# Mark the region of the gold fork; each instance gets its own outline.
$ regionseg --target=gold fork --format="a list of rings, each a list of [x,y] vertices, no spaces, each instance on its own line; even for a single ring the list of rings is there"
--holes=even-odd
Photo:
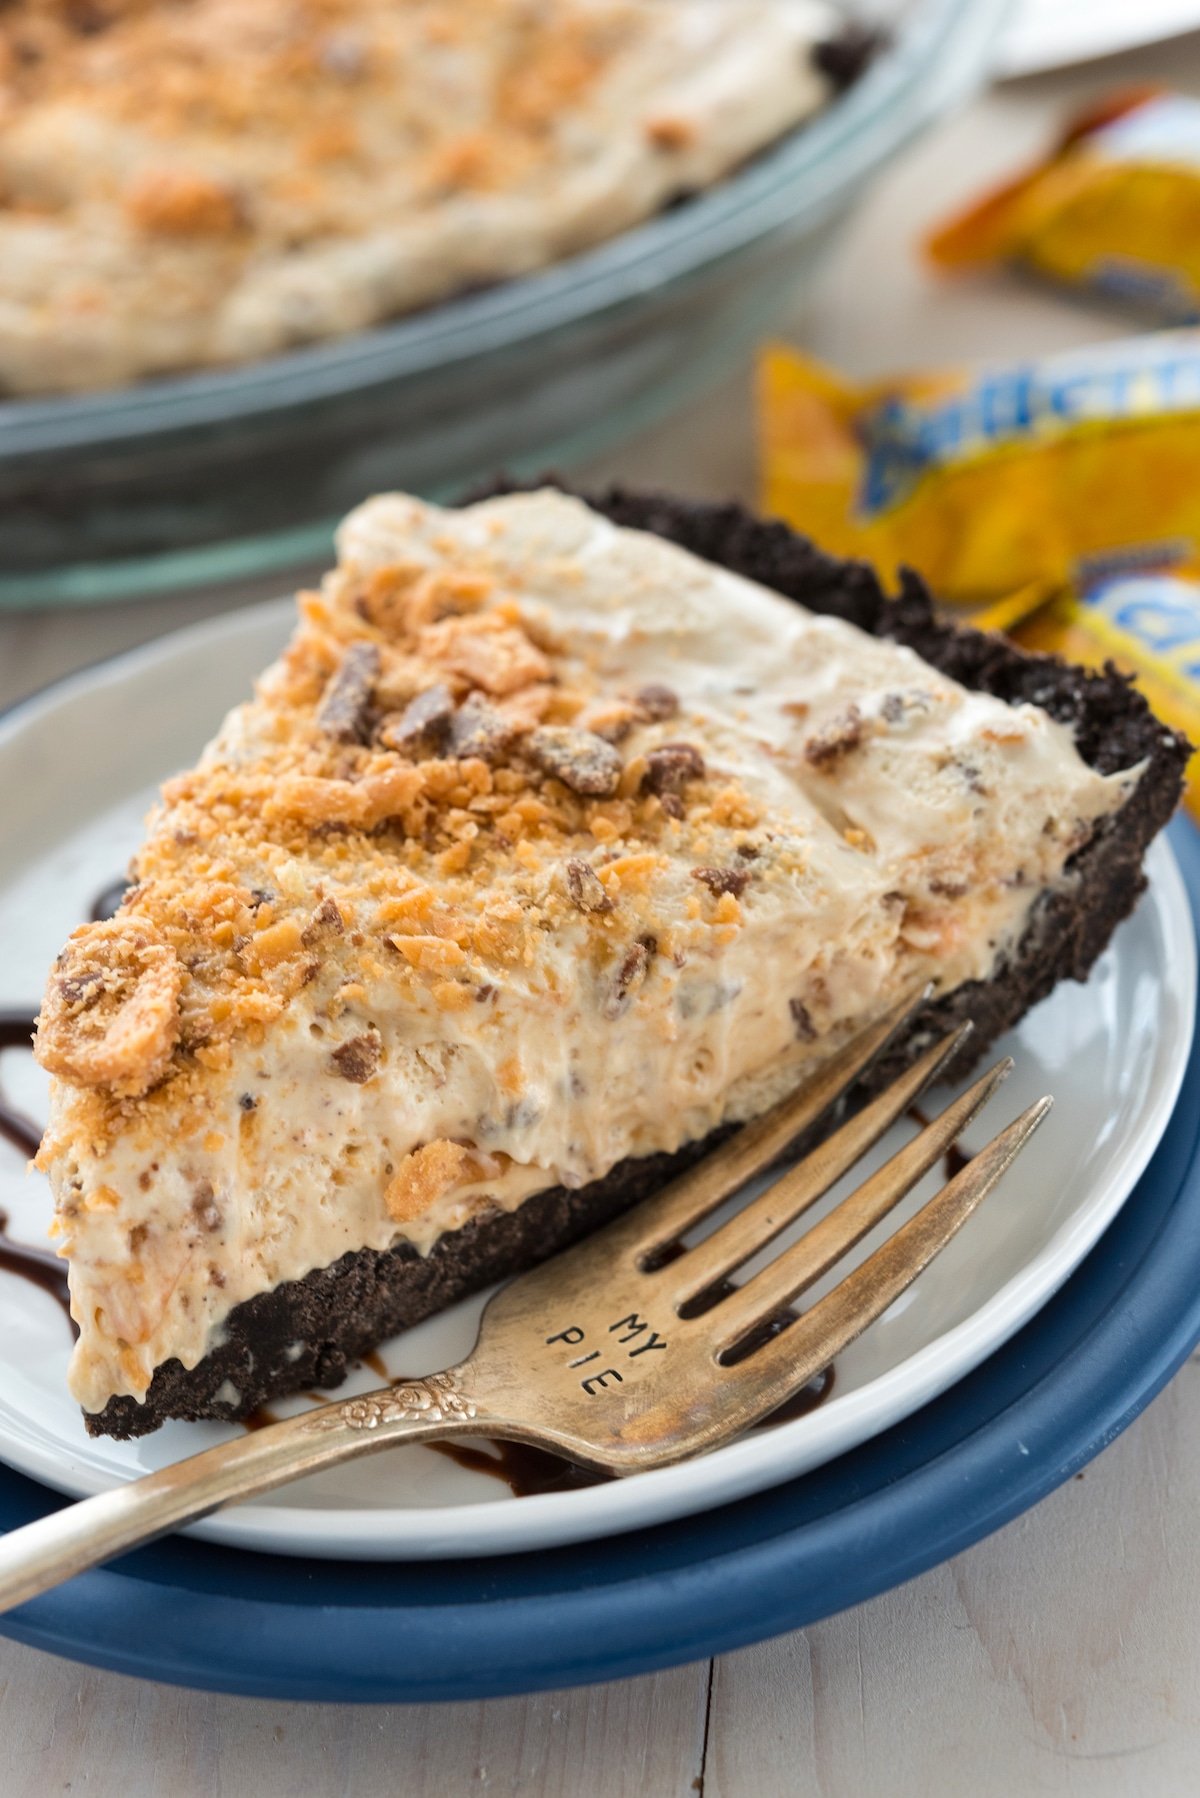
[[[838,1054],[804,1087],[633,1211],[499,1290],[487,1303],[472,1356],[443,1372],[321,1406],[44,1517],[0,1539],[0,1611],[12,1607],[85,1569],[224,1506],[366,1453],[443,1436],[475,1434],[536,1444],[594,1469],[621,1475],[668,1465],[729,1441],[784,1404],[889,1307],[942,1249],[1008,1167],[1051,1106],[1043,1097],[1000,1133],[863,1262],[798,1317],[788,1308],[878,1224],[951,1146],[1013,1065],[1008,1057],[996,1064],[800,1238],[738,1287],[730,1277],[826,1193],[894,1122],[963,1043],[969,1024],[933,1043],[909,1069],[727,1221],[690,1248],[682,1238],[821,1120],[921,1001],[908,999]]]

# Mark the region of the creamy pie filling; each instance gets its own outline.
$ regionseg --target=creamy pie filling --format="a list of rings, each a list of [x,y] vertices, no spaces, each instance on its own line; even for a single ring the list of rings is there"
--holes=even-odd
[[[14,0],[0,11],[0,389],[22,393],[108,387],[173,369],[244,361],[365,326],[478,285],[532,271],[627,229],[681,195],[706,187],[823,106],[832,89],[811,51],[839,29],[838,15],[818,0],[276,0],[107,0],[104,8],[52,7],[43,0]]]
[[[112,922],[80,927],[50,977],[37,1051],[56,1077],[41,1165],[50,1172],[79,1331],[70,1384],[89,1412],[117,1393],[144,1395],[156,1366],[173,1355],[190,1368],[216,1345],[232,1307],[354,1250],[411,1241],[424,1254],[445,1231],[553,1185],[580,1186],[627,1157],[672,1149],[768,1107],[865,1022],[926,978],[945,989],[993,975],[1017,944],[1041,895],[1071,882],[1067,861],[1132,790],[1138,770],[1105,777],[1085,766],[1068,731],[1039,709],[964,690],[902,647],[804,609],[650,535],[617,528],[574,499],[546,490],[446,511],[400,495],[371,500],[343,525],[338,566],[319,593],[301,594],[297,636],[189,773],[168,784],[135,867],[137,884]]]

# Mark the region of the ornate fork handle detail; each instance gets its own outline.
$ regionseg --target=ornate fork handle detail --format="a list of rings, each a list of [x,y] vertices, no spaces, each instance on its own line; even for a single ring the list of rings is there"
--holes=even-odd
[[[48,1515],[0,1539],[0,1612],[37,1594],[62,1579],[229,1503],[269,1490],[296,1477],[405,1442],[419,1443],[442,1433],[494,1429],[503,1434],[505,1425],[468,1386],[474,1371],[464,1364],[275,1423],[267,1430],[228,1440],[181,1462]]]
[[[335,1407],[328,1407],[316,1413],[308,1423],[308,1430],[315,1433],[348,1427],[354,1430],[371,1431],[388,1424],[423,1421],[448,1423],[458,1420],[468,1421],[476,1416],[476,1402],[461,1389],[460,1377],[466,1369],[458,1367],[398,1384],[389,1392],[348,1399]]]

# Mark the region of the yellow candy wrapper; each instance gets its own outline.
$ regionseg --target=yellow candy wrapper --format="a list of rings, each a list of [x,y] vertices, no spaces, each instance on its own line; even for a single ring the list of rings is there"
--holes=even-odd
[[[832,552],[868,558],[891,580],[903,563],[920,570],[940,601],[973,608],[1007,604],[1006,626],[1053,593],[1081,585],[1095,568],[1200,564],[1200,329],[1142,336],[992,368],[919,373],[857,385],[789,348],[769,348],[760,361],[759,410],[765,508],[809,533]]]
[[[1141,88],[1118,93],[1075,120],[1051,155],[939,227],[926,241],[926,250],[936,266],[951,271],[1005,260],[1072,286],[1087,288],[1171,325],[1200,321],[1200,101],[1161,90]]]
[[[1101,575],[1077,592],[1064,592],[1045,604],[1012,633],[1024,648],[1055,653],[1086,666],[1101,666],[1109,661],[1134,676],[1159,719],[1200,743],[1200,568],[1177,569]],[[1186,780],[1185,803],[1191,815],[1200,821],[1200,757],[1193,757]]]

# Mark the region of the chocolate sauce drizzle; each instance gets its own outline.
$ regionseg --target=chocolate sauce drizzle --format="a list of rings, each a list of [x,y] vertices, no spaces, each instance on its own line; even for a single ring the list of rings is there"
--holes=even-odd
[[[133,883],[127,877],[121,877],[114,880],[101,890],[95,899],[89,913],[90,920],[96,922],[106,921],[114,915],[122,903],[126,893]]]
[[[36,1154],[42,1135],[40,1128],[23,1113],[9,1103],[0,1090],[0,1134],[27,1158]],[[36,1022],[35,1015],[30,1011],[0,1011],[0,1051],[15,1049],[30,1049]]]
[[[0,1209],[0,1271],[11,1273],[46,1292],[63,1309],[75,1337],[78,1331],[71,1317],[66,1265],[47,1248],[14,1241],[8,1237],[8,1214]],[[34,1156],[39,1146],[42,1132],[34,1122],[8,1102],[0,1089],[0,1134],[24,1156]],[[32,1012],[0,1011],[0,1051],[30,1048],[36,1020]]]
[[[0,1209],[0,1270],[14,1274],[47,1293],[60,1306],[67,1318],[73,1337],[78,1337],[78,1329],[71,1315],[66,1265],[49,1250],[12,1240],[7,1236],[8,1215]]]
[[[264,1406],[258,1406],[239,1420],[246,1432],[255,1432],[283,1421]]]
[[[486,1448],[460,1442],[434,1442],[423,1445],[460,1467],[491,1477],[506,1485],[514,1497],[520,1498],[586,1488],[612,1482],[615,1476],[598,1472],[528,1444],[494,1441]]]
[[[946,1150],[943,1160],[944,1171],[947,1181],[954,1178],[968,1166],[972,1158],[972,1154],[956,1141]],[[913,1104],[908,1107],[906,1115],[922,1129],[928,1127],[931,1120],[919,1105]]]
[[[47,1248],[14,1241],[8,1236],[9,1215],[0,1209],[0,1271],[11,1273],[46,1292],[60,1306],[67,1318],[73,1337],[79,1334],[71,1314],[66,1264]],[[39,1148],[43,1130],[31,1119],[8,1101],[0,1086],[0,1135],[25,1157],[33,1157]],[[31,1010],[0,1010],[0,1051],[19,1049],[30,1051],[36,1024],[36,1014]],[[130,882],[123,879],[109,883],[97,896],[89,913],[92,920],[102,922],[116,911]]]

